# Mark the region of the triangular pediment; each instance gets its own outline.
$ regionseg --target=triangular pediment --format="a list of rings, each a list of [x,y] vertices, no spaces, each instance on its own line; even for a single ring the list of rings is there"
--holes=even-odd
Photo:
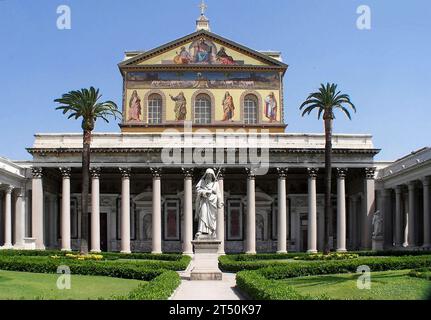
[[[287,65],[269,56],[241,45],[210,32],[201,30],[184,37],[176,40],[147,52],[139,53],[119,64],[120,67],[127,67],[158,66],[200,66],[233,67],[244,66],[277,67],[287,69]]]

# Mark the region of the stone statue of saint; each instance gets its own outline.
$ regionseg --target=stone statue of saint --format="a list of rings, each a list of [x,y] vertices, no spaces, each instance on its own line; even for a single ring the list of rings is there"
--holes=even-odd
[[[187,104],[186,99],[183,92],[181,92],[175,97],[171,95],[170,96],[173,101],[175,101],[175,107],[174,111],[176,116],[176,121],[184,121],[186,117],[187,113]]]
[[[377,211],[376,211],[373,217],[372,223],[373,225],[373,236],[374,238],[382,236],[383,232],[383,219],[380,210],[379,210]]]
[[[213,169],[207,169],[205,174],[196,186],[197,197],[196,200],[196,210],[195,219],[198,220],[198,231],[196,235],[197,240],[200,236],[205,235],[215,238],[216,234],[216,224],[218,209],[223,208],[223,199],[220,193],[218,181]]]

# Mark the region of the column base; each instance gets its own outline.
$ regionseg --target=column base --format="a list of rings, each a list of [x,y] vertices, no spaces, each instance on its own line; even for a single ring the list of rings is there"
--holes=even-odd
[[[119,253],[124,254],[131,254],[131,251],[129,250],[123,250]]]
[[[3,250],[9,250],[13,249],[13,248],[12,244],[5,244],[1,247],[0,248]]]
[[[101,250],[91,250],[90,253],[101,253]]]
[[[341,248],[342,249],[337,249],[336,252],[339,253],[346,253],[347,251],[347,249]]]
[[[194,256],[194,252],[183,252],[183,255],[193,257]]]
[[[60,250],[63,252],[72,252],[72,249],[68,248],[64,248]]]
[[[160,255],[164,253],[161,251],[152,251],[151,254],[156,255]]]
[[[431,250],[431,244],[423,244],[422,248],[427,250]]]
[[[307,253],[310,254],[316,254],[319,252],[316,250],[308,250]]]
[[[246,252],[244,253],[246,254],[251,255],[255,255],[258,253],[255,251],[248,251]]]
[[[277,251],[277,254],[287,254],[287,250],[280,250],[282,251]]]

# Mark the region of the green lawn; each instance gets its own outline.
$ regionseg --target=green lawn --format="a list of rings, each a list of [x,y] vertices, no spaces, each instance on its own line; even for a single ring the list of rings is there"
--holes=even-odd
[[[7,271],[0,270],[0,300],[32,300],[36,299],[55,300],[85,300],[108,299],[114,295],[120,295],[125,294],[138,287],[143,281],[124,279],[108,277],[71,275],[71,290],[59,290],[56,285],[59,274],[42,274],[21,272]]]
[[[308,294],[312,296],[318,296],[325,295],[331,299],[342,300],[418,300],[425,299],[428,291],[431,286],[431,282],[425,279],[416,278],[408,276],[409,270],[377,272],[371,274],[371,290],[361,290],[357,288],[357,280],[360,275],[352,274],[341,274],[303,277],[281,280],[292,286],[301,294]]]

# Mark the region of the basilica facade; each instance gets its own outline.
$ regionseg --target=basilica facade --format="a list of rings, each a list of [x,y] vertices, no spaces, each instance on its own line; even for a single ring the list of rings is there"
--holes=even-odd
[[[195,186],[207,168],[214,168],[225,204],[217,214],[217,238],[223,242],[218,253],[240,253],[303,251],[316,252],[324,247],[324,220],[323,213],[324,135],[286,133],[283,81],[288,75],[288,65],[283,63],[280,52],[259,52],[212,33],[207,18],[202,14],[197,23],[196,32],[149,51],[126,52],[125,58],[118,66],[123,79],[122,120],[119,133],[95,133],[92,140],[90,212],[88,216],[90,248],[93,252],[107,251],[136,252],[180,252],[193,255],[192,240],[196,231],[195,208]],[[0,179],[2,189],[0,245],[4,248],[49,249],[79,249],[81,218],[81,164],[82,134],[59,134],[36,134],[33,146],[28,149],[33,161],[11,161],[1,158]],[[430,226],[429,189],[420,187],[421,196],[407,196],[406,206],[415,209],[415,215],[407,213],[389,171],[380,171],[392,164],[375,162],[374,157],[380,151],[374,147],[371,135],[338,134],[333,137],[334,190],[330,234],[331,246],[338,251],[372,249],[375,241],[379,249],[389,249],[400,246],[416,248],[429,239]],[[376,235],[373,222],[376,211],[383,212],[383,230]],[[409,220],[414,242],[403,241],[404,227]],[[392,197],[398,206],[390,206]],[[427,170],[423,177],[431,175]]]

